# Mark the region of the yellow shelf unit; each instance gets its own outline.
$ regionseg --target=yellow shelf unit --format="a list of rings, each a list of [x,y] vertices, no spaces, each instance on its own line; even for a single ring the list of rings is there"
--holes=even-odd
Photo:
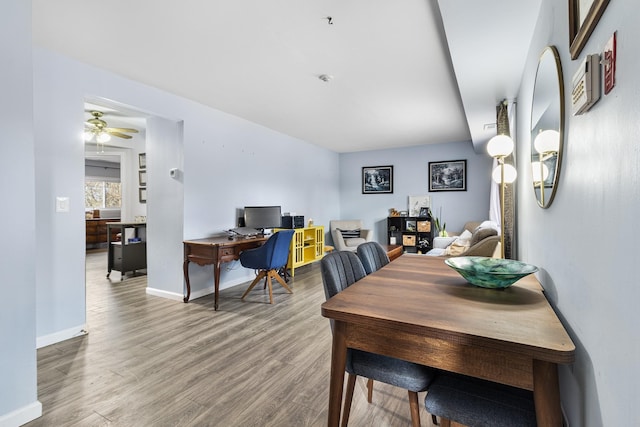
[[[313,227],[298,228],[294,229],[294,234],[291,243],[289,257],[287,266],[290,270],[292,278],[294,274],[295,269],[321,259],[324,255],[324,226],[311,226]],[[282,229],[277,229],[273,231],[278,231]]]

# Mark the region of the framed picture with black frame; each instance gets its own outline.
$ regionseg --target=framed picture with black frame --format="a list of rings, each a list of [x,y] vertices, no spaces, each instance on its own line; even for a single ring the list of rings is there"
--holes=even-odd
[[[140,170],[139,173],[139,185],[142,186],[146,186],[147,184],[147,177],[146,170]]]
[[[146,203],[147,201],[147,189],[142,187],[140,187],[139,190],[139,203]]]
[[[393,193],[393,166],[369,166],[365,167],[362,167],[362,194],[378,194]]]
[[[467,160],[447,160],[449,161],[428,162],[429,174],[429,192],[448,191],[467,191],[467,180],[466,176],[467,168]]]

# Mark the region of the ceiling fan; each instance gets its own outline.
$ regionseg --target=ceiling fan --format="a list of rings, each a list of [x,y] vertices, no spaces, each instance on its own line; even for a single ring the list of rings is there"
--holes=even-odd
[[[114,136],[126,139],[131,139],[132,135],[128,135],[125,133],[138,133],[138,130],[131,128],[124,128],[108,127],[107,122],[101,119],[103,112],[93,110],[89,112],[93,117],[86,122],[85,127],[85,141],[90,142],[95,141],[99,143],[103,143],[109,141],[113,135]]]

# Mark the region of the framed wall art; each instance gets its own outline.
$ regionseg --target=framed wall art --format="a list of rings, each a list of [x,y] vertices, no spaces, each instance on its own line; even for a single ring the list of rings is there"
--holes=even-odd
[[[467,160],[451,160],[449,161],[429,162],[429,192],[444,191],[467,191],[466,168]]]
[[[611,0],[569,0],[569,19],[570,41],[570,51],[572,59],[576,59],[584,47],[610,1]]]
[[[421,195],[417,196],[409,196],[409,212],[410,216],[416,216],[414,217],[422,216],[427,216],[426,213],[431,205],[431,197],[427,195]],[[424,215],[422,212],[424,208]]]
[[[140,170],[139,173],[139,185],[142,186],[146,186],[147,184],[146,170]]]
[[[140,187],[139,190],[139,203],[146,203],[147,201],[147,189],[142,187]]]
[[[139,160],[139,169],[145,169],[146,167],[146,153],[140,153],[138,154]]]
[[[362,194],[376,194],[393,193],[393,166],[372,166],[370,167],[362,167]]]

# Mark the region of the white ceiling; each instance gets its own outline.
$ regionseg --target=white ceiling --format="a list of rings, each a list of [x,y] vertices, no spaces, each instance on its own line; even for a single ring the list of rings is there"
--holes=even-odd
[[[541,1],[484,0],[480,2],[461,0],[391,0],[325,0],[317,2],[294,0],[221,0],[143,1],[33,0],[33,43],[124,76],[210,106],[292,136],[340,152],[347,152],[447,142],[472,140],[476,148],[496,132],[483,130],[485,124],[495,122],[495,105],[501,100],[515,98]],[[325,73],[334,77],[327,83],[317,77]]]

